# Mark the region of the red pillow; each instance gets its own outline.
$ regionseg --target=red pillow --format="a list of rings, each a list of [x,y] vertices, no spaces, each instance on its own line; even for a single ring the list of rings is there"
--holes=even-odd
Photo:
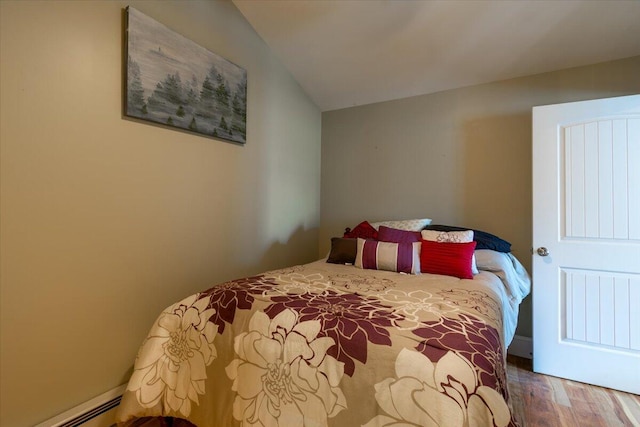
[[[378,232],[368,221],[364,221],[359,224],[352,230],[347,228],[343,236],[345,238],[356,238],[371,239],[378,240]]]
[[[427,273],[445,275],[457,277],[461,279],[473,279],[472,266],[472,259],[476,245],[475,241],[467,243],[458,243],[438,242],[422,240],[420,259],[422,273]]]

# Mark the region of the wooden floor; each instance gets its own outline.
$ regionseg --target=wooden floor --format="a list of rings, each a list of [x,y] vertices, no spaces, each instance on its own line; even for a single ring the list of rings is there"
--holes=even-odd
[[[531,360],[509,355],[507,369],[511,402],[515,416],[522,427],[612,427],[623,426],[640,427],[640,396],[539,374],[533,373]]]

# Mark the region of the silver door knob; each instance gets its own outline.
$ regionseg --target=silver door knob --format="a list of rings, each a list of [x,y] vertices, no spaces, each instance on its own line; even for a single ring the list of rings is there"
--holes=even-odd
[[[537,250],[537,254],[540,256],[545,257],[549,255],[549,252],[547,248],[545,247],[539,247]]]

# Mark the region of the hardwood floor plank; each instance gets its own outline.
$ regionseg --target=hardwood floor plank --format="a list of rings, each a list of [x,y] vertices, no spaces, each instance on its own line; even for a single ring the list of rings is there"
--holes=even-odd
[[[640,427],[640,400],[636,396],[635,400],[631,395],[615,391],[614,394],[615,397],[621,405],[625,414],[634,427]]]
[[[507,372],[512,409],[515,417],[522,427],[640,427],[640,396],[554,377],[533,373],[531,360],[508,355],[507,360]]]
[[[571,402],[565,391],[561,381],[559,379],[552,377],[548,377],[549,381],[553,390],[553,396],[554,402],[562,406],[571,407]]]
[[[598,407],[609,407],[613,410],[601,413],[604,421],[608,426],[624,426],[623,419],[616,412],[616,407],[618,404],[614,399],[612,395],[608,389],[597,387],[593,387],[591,391],[593,397],[598,403]]]

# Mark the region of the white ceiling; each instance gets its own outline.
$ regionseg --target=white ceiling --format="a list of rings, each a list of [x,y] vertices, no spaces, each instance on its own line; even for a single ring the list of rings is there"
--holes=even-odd
[[[321,110],[325,111],[424,94],[455,88],[640,55],[640,0],[438,0],[232,0],[239,10],[280,59]]]

